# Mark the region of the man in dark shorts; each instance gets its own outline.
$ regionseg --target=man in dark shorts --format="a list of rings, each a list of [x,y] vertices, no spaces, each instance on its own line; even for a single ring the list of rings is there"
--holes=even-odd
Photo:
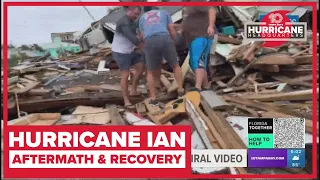
[[[141,7],[135,6],[129,6],[126,11],[126,15],[119,19],[116,24],[116,28],[112,45],[112,56],[116,61],[121,71],[121,80],[120,85],[121,85],[124,102],[125,107],[130,108],[134,108],[134,106],[130,103],[129,96],[136,96],[141,94],[137,90],[137,86],[140,78],[143,73],[144,69],[144,65],[145,63],[143,57],[135,51],[136,47],[142,50],[143,44],[138,37],[137,32],[138,27],[135,21],[141,14]],[[133,65],[135,69],[135,73],[133,79],[131,89],[129,94],[128,90],[128,78],[130,73],[130,69]]]
[[[210,52],[213,41],[213,37],[214,33],[216,16],[216,11],[214,7],[206,6],[189,6],[184,8],[182,26],[182,34],[184,37],[186,43],[189,47],[190,60],[189,61],[191,69],[195,72],[196,84],[194,90],[198,91],[210,89],[210,85],[208,79],[208,75],[207,75],[210,56]],[[204,0],[190,0],[193,1],[200,1],[204,2]]]
[[[181,69],[177,60],[177,54],[175,46],[176,40],[176,32],[170,15],[165,11],[157,9],[150,7],[145,7],[145,13],[140,17],[139,24],[139,28],[142,35],[143,33],[144,43],[144,51],[146,60],[147,72],[147,77],[148,85],[150,93],[150,104],[154,105],[158,105],[158,101],[156,99],[156,89],[155,82],[160,80],[161,69],[163,58],[166,60],[172,69],[176,80],[178,85],[178,93],[179,97],[183,96],[184,94]]]

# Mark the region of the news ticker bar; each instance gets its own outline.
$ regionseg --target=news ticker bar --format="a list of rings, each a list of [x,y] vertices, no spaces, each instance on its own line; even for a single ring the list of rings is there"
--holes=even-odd
[[[38,150],[9,150],[9,168],[185,168],[186,161],[185,151],[181,150],[120,150],[114,151],[110,150],[106,151],[67,150],[52,150],[48,151]],[[200,149],[193,149],[191,157],[192,167],[241,167],[280,168],[305,167],[305,150],[303,149],[247,149]]]

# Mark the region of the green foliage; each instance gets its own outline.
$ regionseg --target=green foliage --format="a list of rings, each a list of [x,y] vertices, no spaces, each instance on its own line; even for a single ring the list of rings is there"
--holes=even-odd
[[[20,62],[18,61],[22,60],[21,56],[20,56],[16,54],[13,55],[12,54],[8,60],[8,64],[10,68],[11,67],[15,66]]]
[[[35,50],[41,52],[45,52],[45,51],[42,47],[37,44],[32,45],[34,46]]]
[[[21,48],[21,50],[30,50],[29,46],[25,45],[23,45],[19,48]]]

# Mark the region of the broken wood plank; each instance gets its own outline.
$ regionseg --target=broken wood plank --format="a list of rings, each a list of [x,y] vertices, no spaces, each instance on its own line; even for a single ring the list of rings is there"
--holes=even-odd
[[[277,65],[267,65],[255,64],[250,67],[251,68],[257,70],[259,70],[265,72],[280,72],[280,67]]]
[[[292,110],[287,109],[272,105],[268,105],[268,104],[255,101],[247,99],[237,96],[238,97],[232,96],[223,96],[224,99],[228,102],[232,102],[248,106],[248,107],[255,108],[266,111],[274,111],[285,114],[301,117],[308,119],[312,119],[312,115],[311,117],[308,117],[304,114],[299,113],[295,111],[290,111]]]
[[[263,101],[289,101],[308,100],[312,100],[312,89],[307,90],[297,91],[284,93],[270,94],[264,94],[260,95],[258,94],[248,95],[244,95],[243,98],[252,100]],[[320,89],[317,89],[317,93],[318,91]]]
[[[242,41],[237,39],[226,36],[223,36],[219,35],[218,38],[218,42],[223,43],[231,44],[236,45],[241,45],[242,43]]]
[[[121,116],[118,109],[115,105],[110,106],[112,107],[108,107],[108,111],[112,126],[113,125],[127,125],[125,121]]]
[[[247,147],[242,140],[229,124],[226,119],[225,119],[219,114],[211,109],[210,108],[208,104],[204,101],[201,101],[201,104],[208,116],[214,127],[218,132],[218,134],[223,135],[223,139],[221,138],[225,143],[226,144],[224,149],[247,149]],[[246,174],[247,172],[245,168],[236,168],[239,173],[242,174]]]
[[[19,81],[19,77],[17,76],[13,76],[15,77],[8,78],[8,85],[10,85],[18,82]]]
[[[209,105],[211,109],[218,110],[227,110],[232,109],[232,107],[222,99],[214,92],[211,90],[207,91],[203,91],[200,93],[202,97]]]
[[[287,54],[276,53],[278,54],[270,54],[259,57],[255,64],[272,65],[290,65],[295,64],[295,59]]]
[[[294,58],[301,55],[302,54],[309,51],[311,49],[309,48],[306,49],[295,54],[290,57]]]
[[[35,81],[39,80],[33,75],[24,75],[24,78],[34,81]]]
[[[122,91],[121,88],[122,87],[118,84],[101,84],[103,85],[95,86],[91,86],[93,85],[86,86],[84,87],[86,91],[94,91],[107,90],[118,91]]]
[[[195,109],[195,108],[191,102],[187,100],[186,105],[186,109],[187,113],[195,126],[203,142],[207,149],[219,148],[220,147],[216,144],[216,140],[215,139],[209,130],[203,119],[198,113]]]
[[[286,76],[282,75],[275,75],[270,77],[274,78],[273,79],[286,83],[290,85],[299,85],[308,87],[312,87],[312,83],[306,82],[304,81],[312,81],[313,77],[312,75],[303,76],[295,78],[290,78]]]
[[[46,86],[57,80],[61,77],[67,73],[62,73],[58,75],[51,79],[49,79],[45,84],[44,82],[44,86]]]
[[[186,75],[190,68],[189,63],[189,53],[188,55],[183,63],[181,67],[182,75],[182,82],[184,82],[184,79]],[[178,85],[175,79],[174,80],[171,85],[167,90],[168,94],[169,93],[176,91],[178,89]]]
[[[24,94],[31,90],[32,89],[36,87],[41,83],[39,82],[32,82],[34,83],[30,83],[26,85],[26,86],[21,89],[18,89],[14,91],[15,93],[20,94]]]
[[[227,83],[227,87],[229,87],[241,76],[249,69],[252,64],[255,64],[258,59],[257,58],[253,60],[240,72],[240,73],[235,76]]]
[[[167,89],[169,89],[171,84],[169,80],[167,79],[165,75],[161,75],[160,78],[160,79],[162,83],[165,87]]]
[[[108,109],[99,108],[95,107],[85,106],[77,106],[74,112],[72,113],[73,119],[65,122],[61,124],[90,124],[103,125],[107,124],[111,121],[110,118],[108,111]]]
[[[36,95],[43,96],[49,95],[54,92],[54,90],[52,89],[41,89],[37,88],[39,89],[31,89],[28,93],[28,94],[38,96]]]
[[[260,117],[258,113],[254,110],[243,105],[238,104],[234,103],[231,103],[231,105],[232,105],[239,109],[247,112],[253,117]]]
[[[313,55],[311,53],[310,55],[306,55],[298,56],[294,58],[295,62],[295,64],[303,65],[304,64],[312,64]]]
[[[61,114],[59,113],[38,113],[34,114],[30,114],[24,117],[19,118],[11,121],[8,121],[8,125],[52,125],[56,123],[61,118]]]
[[[147,110],[145,104],[143,103],[137,103],[136,105],[135,103],[137,113],[140,115],[145,116],[147,114]]]
[[[18,97],[17,93],[13,93],[15,94],[15,100],[17,108],[17,115],[19,119],[20,117],[20,109]]]
[[[35,82],[34,81],[24,78],[19,78],[19,81],[29,83]]]

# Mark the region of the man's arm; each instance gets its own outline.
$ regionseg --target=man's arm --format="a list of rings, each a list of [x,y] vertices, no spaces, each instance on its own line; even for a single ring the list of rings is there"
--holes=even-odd
[[[215,8],[211,7],[208,12],[209,14],[208,13],[209,17],[209,26],[214,27],[216,19],[216,12]]]
[[[116,31],[120,32],[123,36],[124,36],[131,42],[136,46],[139,46],[140,42],[140,41],[136,34],[130,29],[129,24],[130,23],[127,18],[122,17],[124,18],[122,18],[117,22],[116,27]]]
[[[171,16],[167,13],[166,12],[168,25],[168,30],[171,37],[175,44],[176,44],[177,38],[175,27],[175,25],[172,20]]]

